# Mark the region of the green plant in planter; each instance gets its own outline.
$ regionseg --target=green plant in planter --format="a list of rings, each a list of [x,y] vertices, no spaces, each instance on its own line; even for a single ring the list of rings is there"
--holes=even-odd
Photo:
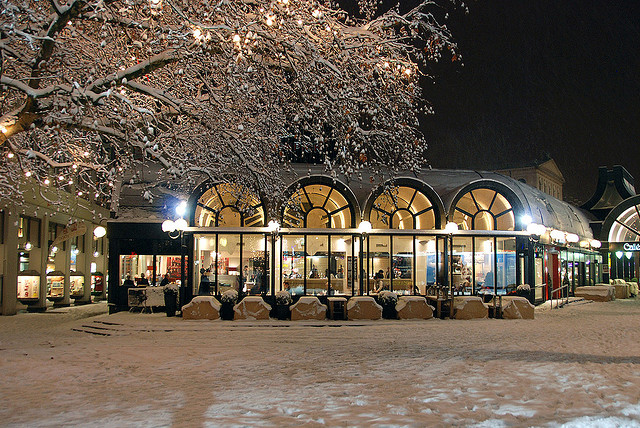
[[[238,299],[238,291],[231,289],[224,292],[221,296],[221,302],[220,317],[224,320],[234,320],[234,312],[233,308],[236,303]]]
[[[397,319],[397,312],[395,308],[398,301],[398,296],[395,292],[384,290],[378,294],[378,299],[383,309],[382,314],[383,318],[388,319]]]
[[[276,308],[276,317],[281,320],[288,319],[290,315],[289,312],[289,306],[292,302],[292,298],[290,293],[286,290],[281,290],[276,292],[275,299],[276,305],[275,310]]]

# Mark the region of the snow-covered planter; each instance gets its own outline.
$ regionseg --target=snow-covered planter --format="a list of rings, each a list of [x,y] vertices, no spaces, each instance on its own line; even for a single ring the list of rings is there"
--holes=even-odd
[[[398,301],[398,296],[395,292],[383,290],[379,293],[378,298],[379,303],[382,307],[382,317],[386,319],[397,319],[396,305]]]
[[[221,299],[220,318],[224,320],[234,320],[234,306],[238,299],[238,291],[231,289],[226,291],[221,295]]]
[[[276,304],[275,307],[275,315],[277,319],[281,320],[285,320],[290,317],[290,313],[289,306],[292,302],[292,298],[290,293],[286,290],[283,290],[276,292],[275,299]]]

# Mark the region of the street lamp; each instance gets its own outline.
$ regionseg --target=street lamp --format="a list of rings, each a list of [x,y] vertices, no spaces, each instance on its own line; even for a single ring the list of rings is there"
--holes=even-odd
[[[183,217],[186,213],[187,205],[185,201],[181,201],[177,206],[175,210],[179,218],[175,221],[168,219],[162,223],[162,228],[163,232],[166,232],[171,239],[176,239],[180,238],[180,255],[181,259],[180,268],[180,286],[181,290],[180,297],[180,306],[186,304],[186,274],[185,269],[184,232],[188,227],[188,223]]]
[[[360,250],[358,254],[360,261],[360,274],[358,275],[360,287],[360,295],[364,295],[364,275],[366,272],[363,266],[364,258],[363,254],[364,252],[364,241],[369,233],[371,233],[371,223],[366,220],[362,220],[358,226],[358,232],[360,235]],[[367,295],[369,291],[369,287],[367,285]]]
[[[448,234],[448,242],[450,247],[448,252],[449,266],[449,280],[448,295],[450,300],[449,307],[449,318],[453,318],[453,302],[454,304],[453,292],[453,234],[459,230],[458,224],[454,222],[448,222],[445,226],[445,230]]]
[[[268,228],[271,234],[271,276],[271,292],[272,296],[275,295],[275,263],[276,245],[276,241],[279,237],[280,225],[277,220],[271,220],[268,224]]]

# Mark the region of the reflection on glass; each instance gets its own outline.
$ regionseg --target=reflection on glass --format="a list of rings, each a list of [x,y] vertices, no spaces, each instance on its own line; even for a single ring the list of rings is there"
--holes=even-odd
[[[426,294],[427,286],[431,286],[436,284],[436,237],[418,237],[416,241],[416,294]]]
[[[323,236],[309,235],[307,238],[307,251],[308,255],[306,264],[307,282],[307,286],[306,293],[312,295],[325,295],[328,293],[329,281],[328,283],[329,272],[328,236]]]

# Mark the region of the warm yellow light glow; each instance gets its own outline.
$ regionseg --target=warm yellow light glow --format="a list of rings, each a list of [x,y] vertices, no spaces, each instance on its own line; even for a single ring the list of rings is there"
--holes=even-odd
[[[198,28],[197,28],[193,31],[193,35],[195,39],[200,40],[202,37],[202,31]]]
[[[241,38],[238,34],[235,34],[233,37],[233,42],[238,43],[240,42]]]
[[[271,16],[267,16],[266,22],[267,26],[272,26],[274,22],[273,19],[275,19]]]
[[[50,180],[47,178],[42,182],[46,185],[49,185],[50,184]]]
[[[8,158],[10,159],[14,157],[14,153],[13,152],[9,152],[7,155]]]
[[[314,18],[320,18],[322,16],[322,12],[320,10],[316,9],[312,14]]]
[[[0,126],[0,132],[5,133],[9,132],[8,131],[6,127],[2,126]]]
[[[403,72],[408,76],[410,76],[412,73],[411,69],[407,69]]]
[[[25,174],[26,177],[29,177],[33,174],[29,171],[26,171]]]

